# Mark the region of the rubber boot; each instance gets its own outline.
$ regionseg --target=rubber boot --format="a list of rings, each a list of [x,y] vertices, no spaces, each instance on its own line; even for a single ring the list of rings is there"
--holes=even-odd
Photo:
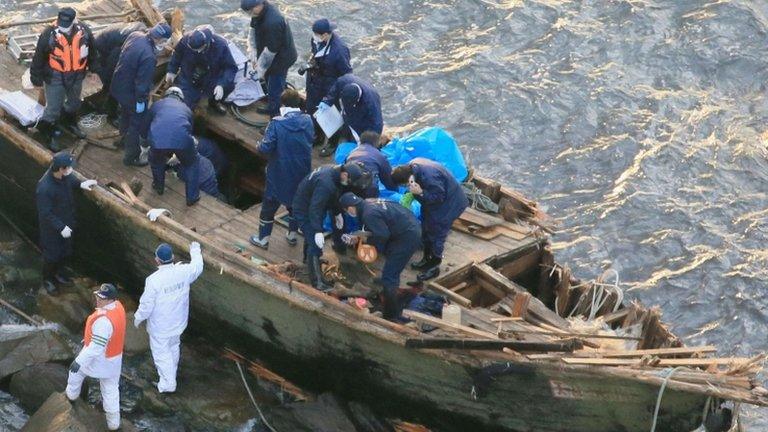
[[[422,272],[417,275],[417,280],[421,282],[437,277],[440,273],[440,265],[443,259],[435,257],[430,257],[432,258],[428,266],[424,268]]]
[[[411,268],[415,270],[422,270],[428,267],[433,259],[430,248],[425,246],[423,250],[423,254],[421,260],[417,262],[411,264]]]
[[[38,131],[44,136],[47,142],[46,145],[52,152],[56,153],[62,150],[61,146],[59,142],[61,131],[53,124],[43,120],[40,120],[37,126]]]
[[[79,128],[77,121],[77,113],[71,113],[63,112],[61,118],[61,123],[63,128],[75,136],[80,139],[86,138],[86,133]]]
[[[333,289],[333,286],[327,284],[323,279],[322,271],[320,261],[320,256],[313,255],[308,257],[308,262],[310,278],[313,287],[318,290],[322,292],[327,292]]]
[[[397,294],[397,288],[387,288],[385,287],[382,292],[383,302],[383,318],[384,318],[390,321],[397,321],[401,313],[399,309]]]

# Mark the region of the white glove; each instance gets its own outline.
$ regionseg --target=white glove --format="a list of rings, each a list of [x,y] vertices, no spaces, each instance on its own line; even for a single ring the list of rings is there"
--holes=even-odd
[[[165,82],[168,84],[169,84],[173,83],[174,79],[175,79],[176,75],[175,73],[170,73],[170,72],[166,74],[165,78]]]
[[[214,88],[213,92],[214,100],[218,101],[222,99],[224,94],[224,91],[222,85],[218,85]]]
[[[357,242],[357,237],[349,234],[344,234],[340,237],[344,243],[349,246],[354,246]]]
[[[196,241],[194,241],[190,243],[190,251],[197,250],[199,250],[201,247],[200,243]]]
[[[70,227],[66,226],[65,227],[61,232],[62,237],[66,239],[71,237],[72,233],[72,229]]]
[[[180,164],[180,162],[176,155],[175,154],[168,160],[167,164],[170,166],[176,166]]]
[[[81,189],[89,191],[93,189],[98,183],[97,180],[89,179],[89,180],[82,181],[80,185]]]
[[[166,209],[160,208],[155,208],[150,210],[149,210],[146,215],[152,222],[155,222],[162,215],[166,214],[170,215],[170,211]]]
[[[342,214],[339,214],[335,215],[335,225],[337,229],[341,230],[344,226],[344,219]]]
[[[323,249],[325,239],[323,233],[316,233],[314,237],[315,244],[316,244],[318,248]]]
[[[136,318],[134,318],[134,327],[138,329],[141,323],[141,321]]]

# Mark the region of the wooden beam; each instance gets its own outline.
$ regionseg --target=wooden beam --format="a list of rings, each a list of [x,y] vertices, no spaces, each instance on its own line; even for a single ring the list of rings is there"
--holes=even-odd
[[[713,358],[691,359],[662,359],[654,366],[661,367],[689,366],[694,367],[706,367],[714,365],[733,365],[748,362],[749,358],[733,357],[731,358]],[[622,366],[642,366],[642,359],[619,359],[597,358],[578,358],[566,357],[561,360],[567,364],[582,365]]]
[[[434,317],[414,311],[405,309],[402,314],[404,317],[423,323],[444,329],[454,330],[471,335],[489,339],[499,339],[498,336],[492,333],[461,325],[453,324],[438,318]]]
[[[452,301],[465,307],[470,308],[472,304],[470,300],[444,287],[436,282],[430,282],[427,284],[427,288],[438,293],[447,297]]]
[[[53,22],[58,18],[54,17],[40,19],[0,23],[0,29],[3,29],[17,26],[41,24],[47,24]],[[88,15],[78,16],[77,19],[81,21],[111,18],[121,18],[137,12],[136,10],[132,9],[119,13],[110,14]]]
[[[490,280],[496,285],[504,289],[510,294],[514,295],[520,293],[526,293],[529,291],[510,280],[486,264],[478,264],[474,266],[478,273]],[[532,297],[528,306],[528,312],[545,322],[556,327],[566,329],[571,326],[567,321],[548,308],[541,301],[534,297]]]
[[[405,344],[405,348],[424,349],[454,349],[477,350],[500,350],[506,348],[522,352],[571,352],[583,348],[583,345],[579,339],[570,339],[552,342],[539,342],[507,340],[470,339],[458,338],[407,338]]]
[[[594,354],[606,358],[640,357],[647,355],[657,356],[661,357],[666,356],[675,356],[679,355],[688,356],[699,354],[716,352],[716,347],[711,345],[695,347],[666,348],[637,350],[631,351],[595,351]]]

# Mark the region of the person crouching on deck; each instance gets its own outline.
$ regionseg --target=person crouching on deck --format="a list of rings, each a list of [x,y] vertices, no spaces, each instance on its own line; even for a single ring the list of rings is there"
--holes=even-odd
[[[397,186],[392,180],[391,175],[392,167],[384,154],[380,151],[380,134],[373,131],[365,131],[360,138],[360,142],[357,147],[352,150],[347,157],[346,162],[357,162],[362,164],[372,177],[372,181],[370,186],[366,190],[356,191],[357,195],[365,199],[379,197],[379,181],[383,184],[386,189],[393,191],[398,190]]]
[[[171,246],[164,243],[158,246],[155,252],[155,260],[159,269],[146,279],[144,291],[134,318],[134,325],[137,329],[144,320],[148,320],[147,329],[150,339],[150,348],[159,376],[157,387],[159,393],[172,393],[176,391],[176,377],[180,353],[180,337],[188,324],[190,285],[201,275],[204,265],[199,242],[191,242],[189,252],[192,261],[187,264],[173,263],[174,256]]]
[[[439,276],[446,238],[451,230],[453,221],[459,217],[467,207],[469,203],[467,198],[461,187],[451,173],[439,163],[425,158],[415,158],[407,164],[396,167],[392,173],[392,179],[398,184],[407,184],[410,191],[421,205],[422,217],[422,235],[424,246],[424,252],[421,261],[412,264],[412,268],[423,271],[416,278],[421,282]]]
[[[411,258],[421,245],[421,226],[412,212],[397,202],[378,199],[362,199],[353,193],[347,192],[342,195],[339,201],[340,207],[350,216],[357,218],[364,231],[371,232],[366,242],[375,247],[379,254],[386,256],[386,260],[381,275],[381,283],[383,287],[384,307],[384,318],[393,321],[400,317],[400,309],[397,298],[397,291],[400,285],[400,275]],[[359,240],[355,236],[345,235],[345,239],[348,244],[356,244]]]
[[[166,165],[171,157],[175,154],[180,162],[186,180],[185,185],[186,205],[191,206],[198,202],[200,198],[198,153],[194,143],[192,132],[193,113],[183,101],[184,93],[177,87],[172,87],[167,90],[163,99],[153,104],[144,123],[149,128],[147,134],[150,149],[149,160],[153,177],[152,188],[160,195],[164,194]]]
[[[256,246],[267,249],[274,222],[274,216],[281,205],[285,206],[289,213],[289,230],[286,236],[288,244],[292,246],[296,244],[298,225],[293,215],[292,202],[299,184],[311,171],[312,144],[315,132],[311,116],[300,111],[301,98],[297,90],[287,89],[281,95],[281,115],[269,122],[264,137],[257,150],[268,158],[266,188],[260,214],[258,234],[250,236],[250,242]]]
[[[81,93],[87,68],[98,74],[98,51],[92,46],[94,38],[90,29],[87,25],[76,20],[76,11],[68,6],[59,11],[56,23],[45,28],[38,40],[30,68],[31,83],[36,87],[44,87],[46,103],[44,112],[36,127],[48,140],[48,148],[55,152],[60,151],[58,123],[78,138],[83,139],[87,135],[78,127],[77,117],[81,104]]]
[[[84,345],[81,351],[70,365],[66,393],[67,398],[71,401],[75,401],[80,395],[83,382],[86,377],[97,378],[99,381],[103,407],[105,412],[108,430],[119,430],[121,421],[120,415],[119,388],[119,382],[121,373],[126,321],[126,314],[123,306],[117,298],[118,294],[115,286],[107,283],[101,285],[99,289],[93,293],[95,297],[96,309],[86,320],[83,341]]]

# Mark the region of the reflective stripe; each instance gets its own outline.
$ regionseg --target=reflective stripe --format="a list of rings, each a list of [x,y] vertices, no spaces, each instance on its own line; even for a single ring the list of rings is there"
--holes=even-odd
[[[120,301],[115,301],[115,307],[109,310],[99,309],[89,316],[86,322],[84,334],[84,338],[85,346],[87,346],[92,342],[101,346],[106,346],[106,351],[105,356],[107,359],[115,357],[122,354],[123,350],[126,320],[125,315],[125,311]],[[102,316],[106,316],[112,325],[113,329],[112,335],[108,340],[101,336],[92,334],[92,327],[95,320]]]

